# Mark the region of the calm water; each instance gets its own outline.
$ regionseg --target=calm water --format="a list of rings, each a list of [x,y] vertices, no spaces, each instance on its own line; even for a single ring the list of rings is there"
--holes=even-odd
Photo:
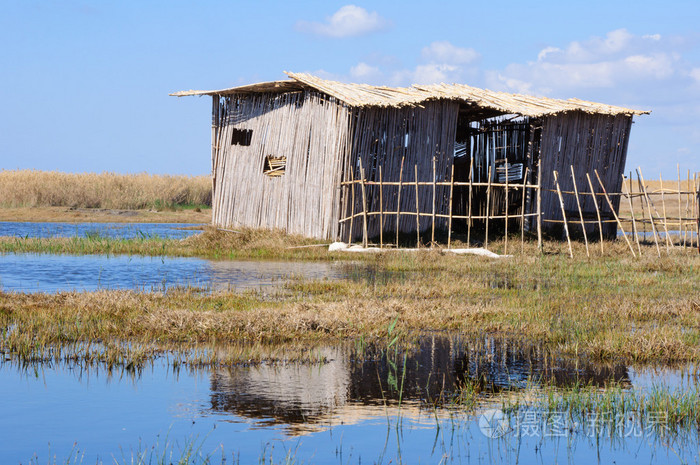
[[[600,367],[563,363],[554,366],[544,365],[535,349],[524,350],[490,342],[473,347],[459,339],[426,338],[417,352],[404,357],[371,350],[360,357],[348,347],[319,349],[329,358],[327,364],[238,367],[174,372],[158,361],[136,375],[58,364],[21,368],[11,360],[0,361],[0,400],[2,408],[0,462],[25,464],[35,454],[40,464],[55,456],[60,464],[77,448],[84,462],[130,460],[133,452],[154,446],[161,451],[167,443],[176,455],[191,440],[200,445],[202,453],[220,457],[222,448],[229,463],[257,463],[263,455],[278,462],[290,454],[298,463],[564,463],[697,463],[698,439],[696,435],[661,440],[652,434],[588,436],[584,425],[575,426],[563,436],[548,436],[546,428],[533,435],[511,432],[495,439],[488,423],[497,407],[486,399],[472,414],[456,408],[435,410],[424,406],[430,400],[449,393],[461,379],[479,377],[496,386],[521,382],[537,372],[555,374],[560,384],[576,379],[598,385],[612,378],[631,388],[646,386],[671,373],[650,373],[621,366]],[[673,371],[675,389],[695,383],[695,379]],[[398,408],[399,386],[403,379],[402,406]]]
[[[165,289],[175,286],[198,286],[214,289],[228,289],[241,290],[255,288],[259,289],[283,285],[287,280],[297,277],[308,279],[339,279],[345,276],[341,266],[327,263],[251,261],[217,261],[194,258],[91,255],[15,254],[0,254],[0,291],[51,292],[75,290],[114,289]]]
[[[184,230],[178,228],[203,226],[198,224],[182,223],[90,223],[34,222],[0,222],[0,236],[49,238],[54,237],[96,237],[125,239],[155,237],[181,239],[202,232],[198,230]]]

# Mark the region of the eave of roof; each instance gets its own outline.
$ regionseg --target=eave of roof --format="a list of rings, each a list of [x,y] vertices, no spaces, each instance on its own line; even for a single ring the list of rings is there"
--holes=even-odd
[[[297,91],[310,88],[320,91],[352,107],[392,107],[419,106],[426,101],[444,99],[464,102],[478,107],[495,111],[505,114],[515,114],[532,117],[537,117],[575,111],[581,111],[590,113],[616,115],[620,114],[633,115],[643,115],[651,112],[581,100],[573,98],[566,100],[500,92],[477,88],[462,84],[449,84],[415,85],[406,88],[396,87],[373,86],[365,84],[350,84],[322,79],[308,74],[284,72],[292,79],[285,81],[274,81],[209,91],[183,91],[170,94],[174,96],[209,95],[222,95]]]

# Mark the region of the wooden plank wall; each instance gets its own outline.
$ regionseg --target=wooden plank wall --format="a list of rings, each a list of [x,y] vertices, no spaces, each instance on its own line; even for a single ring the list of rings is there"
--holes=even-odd
[[[338,230],[341,163],[349,149],[350,111],[347,107],[324,95],[313,91],[276,94],[253,94],[215,97],[212,152],[213,174],[215,185],[213,200],[213,224],[223,227],[245,227],[281,229],[289,233],[324,239],[335,239]],[[273,177],[263,174],[265,156],[287,157],[285,175]],[[235,130],[250,131],[250,144],[233,143]]]
[[[580,191],[590,192],[586,174],[590,175],[595,193],[603,193],[593,170],[597,170],[607,192],[621,193],[622,174],[625,166],[628,142],[633,117],[626,115],[611,116],[576,112],[544,118],[540,149],[543,230],[552,232],[561,229],[561,223],[550,223],[546,220],[562,221],[562,212],[556,192],[553,171],[559,172],[559,184],[562,191],[574,191],[570,165],[573,165],[576,175],[576,185]],[[592,195],[580,196],[584,218],[594,219],[596,215]],[[575,196],[565,196],[565,210],[570,221],[579,218]],[[603,220],[614,218],[603,196],[597,196]],[[617,226],[614,220],[604,224],[603,232],[606,237],[615,238]],[[611,198],[616,212],[619,212],[619,195]],[[591,225],[590,233],[594,233],[598,229]]]
[[[435,157],[435,182],[449,182],[453,160],[457,119],[460,104],[448,101],[433,101],[416,108],[385,108],[373,107],[354,110],[352,127],[352,146],[348,157],[344,160],[343,180],[359,179],[363,170],[366,181],[379,181],[379,165],[382,168],[382,182],[397,182],[401,179],[400,212],[416,211],[415,188],[415,170],[417,165],[419,182],[433,180],[433,158]],[[350,216],[351,212],[363,212],[362,195],[357,186],[354,190],[354,204],[351,186],[344,186],[341,207],[344,217]],[[396,212],[399,186],[383,186],[381,212]],[[419,212],[431,214],[433,207],[432,186],[420,185],[419,190]],[[436,214],[449,215],[449,186],[439,186],[436,190]],[[368,212],[380,212],[379,186],[368,185],[365,189],[366,208]],[[416,216],[400,216],[399,229],[402,233],[416,233]],[[383,229],[387,237],[396,233],[396,215],[383,215]],[[379,236],[380,224],[379,215],[368,216],[368,237]],[[361,218],[352,222],[352,240],[358,240],[363,235],[363,222]],[[339,237],[346,242],[350,239],[350,222],[343,222],[340,226]],[[432,227],[431,218],[420,217],[420,230],[425,231]],[[447,223],[444,218],[436,218],[436,229],[445,229]]]

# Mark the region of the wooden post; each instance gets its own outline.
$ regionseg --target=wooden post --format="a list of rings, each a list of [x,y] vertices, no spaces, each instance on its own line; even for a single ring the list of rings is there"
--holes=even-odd
[[[431,237],[431,249],[434,245],[435,241],[435,237],[436,201],[436,159],[437,158],[433,157],[433,168],[432,201],[432,214]]]
[[[695,223],[695,238],[698,244],[698,252],[700,252],[700,182],[698,182],[698,173],[695,173],[695,183],[694,181],[695,189],[695,213],[697,216]]]
[[[644,201],[645,199],[643,194],[644,190],[642,186],[642,182],[638,171],[635,173],[637,174],[638,186],[641,195],[640,198],[640,203],[642,211],[642,218],[644,219],[645,217]],[[646,239],[646,221],[644,220],[643,223],[643,230],[645,241]],[[653,231],[653,227],[652,225],[652,229]]]
[[[660,258],[661,255],[660,249],[657,232],[653,217],[651,203],[648,196],[642,173],[640,168],[638,168],[637,173],[641,188],[646,202],[652,229],[652,231],[657,249],[657,253]]]
[[[363,208],[363,247],[367,248],[368,244],[368,223],[366,198],[365,181],[365,176],[364,169],[360,158],[360,163],[361,189]]]
[[[664,224],[664,228],[666,235],[666,242],[667,248],[670,244],[671,248],[675,248],[675,247],[669,233],[668,224],[668,220],[666,210],[664,191],[662,175],[660,174],[659,178],[660,180],[660,186],[662,205],[663,218]]]
[[[651,201],[648,192],[645,185],[644,185],[644,189],[646,198],[648,204],[648,208],[651,213],[651,211],[652,207],[658,217],[660,218],[660,214],[659,213]],[[638,167],[638,171],[643,184],[644,184],[644,180],[643,175],[641,168],[642,167]],[[667,237],[668,235],[668,231],[666,227],[666,224],[664,222],[664,226]],[[668,242],[667,244],[667,254],[669,250],[668,246]]]
[[[537,223],[538,245],[539,252],[543,252],[542,229],[542,222],[541,199],[542,182],[541,180],[542,172],[541,161],[542,160],[538,159],[538,172],[537,195]]]
[[[402,180],[403,170],[405,157],[402,157],[401,161],[398,187],[397,198],[396,224],[396,247],[399,248],[399,241],[400,219],[401,202]]]
[[[417,243],[416,247],[420,249],[420,219],[419,196],[418,172],[417,164],[415,164],[414,167],[415,179],[414,177],[415,183],[415,193],[416,215],[416,225]]]
[[[474,159],[472,154],[470,164],[469,181],[468,204],[468,209],[467,232],[467,247],[470,247],[471,243],[470,241],[470,237],[472,222],[472,200],[473,178],[473,163]]]
[[[564,227],[567,241],[570,258],[573,258],[573,254],[571,242],[568,227],[564,203],[559,183],[558,182],[558,174],[556,170],[553,172],[557,194],[559,199],[560,206],[562,214]]]
[[[452,214],[453,203],[453,199],[454,177],[454,160],[451,167],[450,193],[449,198],[449,208],[448,231],[448,250],[451,246],[452,219],[453,213]]]
[[[632,254],[634,258],[636,258],[636,254],[632,245],[624,230],[623,226],[618,216],[615,211],[614,207],[608,195],[604,185],[601,180],[597,170],[594,170],[595,174],[603,192],[604,196],[619,227],[622,232],[624,238],[629,247]]]
[[[694,195],[691,193],[692,189],[690,185],[690,170],[688,170],[688,176],[686,184],[686,190],[687,194],[685,200],[685,215],[686,221],[691,221],[689,226],[686,222],[685,229],[685,233],[683,236],[683,246],[687,248],[688,241],[688,237],[690,237],[690,247],[693,248],[693,224],[691,218],[695,217],[695,212],[691,210],[694,202]]]
[[[631,189],[627,192],[627,196],[631,214],[633,233],[634,234],[638,252],[641,258],[642,253],[639,240],[638,234],[638,230],[636,224],[635,213],[634,213]],[[624,188],[625,185],[624,180],[624,175],[623,175],[622,187]],[[631,181],[630,186],[631,188]]]
[[[580,222],[582,229],[583,234],[585,243],[587,257],[590,258],[589,246],[588,245],[587,234],[584,221],[583,219],[582,210],[579,197],[575,175],[574,169],[573,165],[570,165],[571,173],[575,196],[579,214]]]
[[[634,202],[633,189],[632,174],[630,170],[628,180],[628,193],[630,197],[630,208],[632,217],[635,221],[633,225],[635,231],[635,235],[639,236],[639,229],[636,225],[636,221],[635,214],[633,208]],[[641,250],[638,236],[636,241],[639,249],[640,257],[641,255]],[[642,214],[642,223],[644,223],[644,217]],[[644,236],[642,236],[642,240],[646,240]],[[624,185],[624,179],[623,182]]]
[[[379,207],[380,213],[379,217],[380,229],[379,233],[380,235],[380,248],[383,248],[383,184],[382,171],[382,167],[380,164],[379,168]]]
[[[509,217],[508,219],[509,213],[509,196],[508,198],[509,193],[508,168],[508,163],[506,159],[505,169],[506,168],[505,193],[505,237],[504,250],[504,254],[507,254],[508,246],[508,227]]]
[[[590,191],[596,211],[597,219],[599,228],[600,240],[601,254],[604,254],[604,243],[602,227],[602,222],[600,212],[595,193],[589,174],[590,173],[586,173],[586,177],[589,185]]]
[[[491,165],[488,168],[487,193],[485,230],[485,234],[484,249],[488,249],[489,228],[490,208],[491,181],[492,169]]]
[[[354,201],[355,189],[354,169],[352,166],[350,170],[351,182],[351,203],[350,222],[349,231],[348,244],[352,244],[353,237],[354,217],[355,217],[354,210],[354,205],[355,199]]]
[[[680,166],[681,165],[677,164],[678,182],[678,212],[679,248],[681,245],[681,240],[684,236],[683,231],[684,230],[683,225],[682,205],[681,184]],[[685,241],[683,241],[683,247],[685,247]]]
[[[529,171],[529,167],[526,167],[523,181],[523,185],[521,213],[521,253],[524,253],[524,234],[525,212],[525,203],[527,186],[527,182]]]

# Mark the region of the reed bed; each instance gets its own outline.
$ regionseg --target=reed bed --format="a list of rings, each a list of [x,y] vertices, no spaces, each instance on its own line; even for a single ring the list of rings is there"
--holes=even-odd
[[[209,176],[167,175],[101,173],[83,173],[77,174],[52,171],[26,170],[0,170],[0,207],[43,207],[56,206],[84,208],[133,209],[150,209],[171,208],[181,206],[211,206],[211,181]]]

